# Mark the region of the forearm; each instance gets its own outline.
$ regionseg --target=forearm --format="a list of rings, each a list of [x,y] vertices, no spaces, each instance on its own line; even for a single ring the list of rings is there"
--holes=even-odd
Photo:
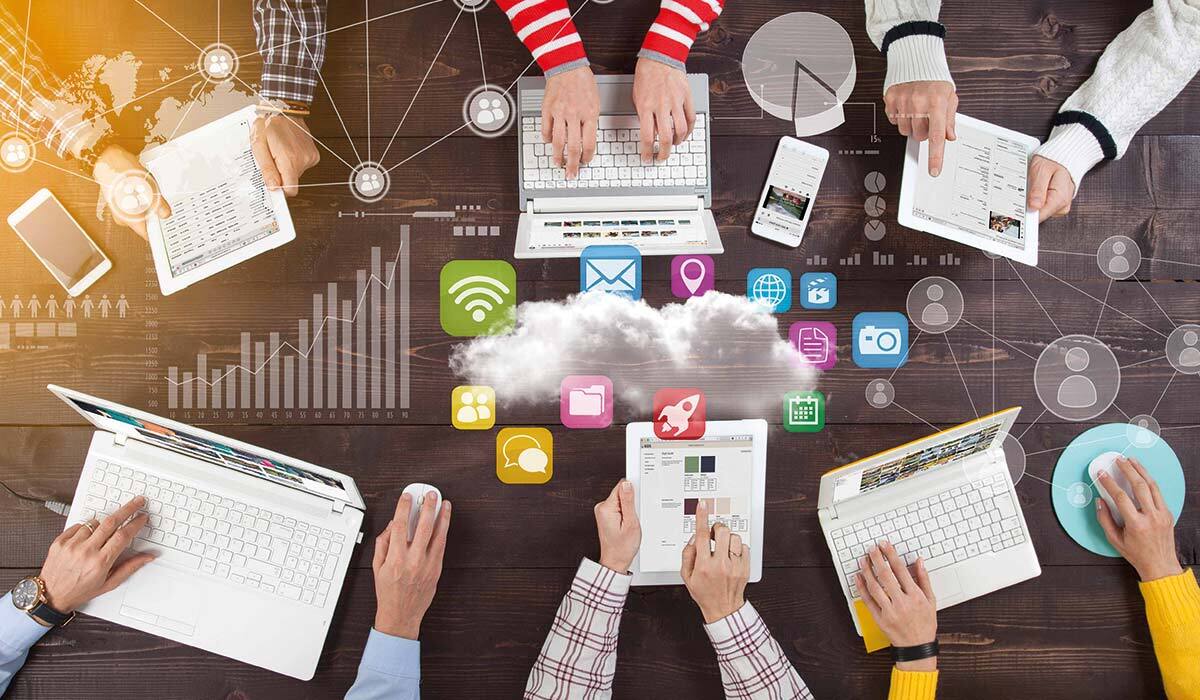
[[[893,667],[891,677],[888,700],[931,700],[935,699],[938,677],[938,671],[907,671]]]
[[[566,0],[496,0],[499,6],[506,14],[518,39],[524,43],[546,76],[589,65],[582,44],[572,19]]]
[[[253,23],[255,29],[257,46],[263,61],[260,95],[266,99],[288,100],[308,104],[312,102],[325,56],[326,38],[327,0],[254,0]]]
[[[1171,700],[1197,700],[1200,696],[1200,590],[1193,571],[1189,569],[1180,574],[1138,584],[1146,604],[1146,614],[1167,697]]]
[[[812,700],[812,695],[752,605],[747,601],[739,611],[704,626],[716,653],[726,697],[730,700],[763,700],[785,697]]]
[[[1091,77],[1068,98],[1056,116],[1050,138],[1036,153],[1066,166],[1079,190],[1081,178],[1102,160],[1120,158],[1143,125],[1169,104],[1200,70],[1200,0],[1155,0],[1153,8],[1144,12],[1104,50]]]
[[[558,608],[554,622],[528,678],[524,696],[526,700],[574,697],[584,694],[598,700],[611,696],[616,663],[616,653],[620,620],[632,576],[615,572],[585,558],[581,563],[569,591]]]
[[[346,694],[346,700],[417,700],[419,696],[420,674],[420,646],[418,641],[388,635],[372,629],[359,667],[355,683]]]
[[[24,664],[29,650],[48,630],[13,605],[10,594],[5,594],[0,600],[0,696],[4,695],[14,675]]]
[[[650,28],[638,56],[658,61],[683,70],[693,42],[701,31],[707,31],[723,10],[724,0],[661,0],[660,11]]]
[[[866,29],[873,43],[884,53],[887,60],[887,70],[883,90],[885,94],[893,84],[918,81],[944,81],[953,83],[946,58],[944,46],[945,28],[938,22],[941,0],[866,0]]]

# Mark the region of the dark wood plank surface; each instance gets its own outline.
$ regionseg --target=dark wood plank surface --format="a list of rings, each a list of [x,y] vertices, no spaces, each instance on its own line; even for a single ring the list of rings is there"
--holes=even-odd
[[[899,399],[920,419],[895,408],[876,412],[862,402],[863,386],[875,373],[853,367],[844,337],[838,366],[819,380],[829,399],[829,426],[811,437],[784,433],[772,417],[764,580],[748,593],[818,698],[884,697],[888,660],[864,654],[845,611],[814,514],[820,472],[923,434],[995,406],[1021,405],[1028,474],[1017,486],[1044,570],[1040,578],[940,613],[942,697],[1021,698],[1158,697],[1162,692],[1133,574],[1122,562],[1092,556],[1071,542],[1054,518],[1046,483],[1061,448],[1089,426],[1151,411],[1160,420],[1190,479],[1177,537],[1184,563],[1195,564],[1200,543],[1196,457],[1200,447],[1195,377],[1176,376],[1161,355],[1173,324],[1199,322],[1200,204],[1192,182],[1200,162],[1200,86],[1193,83],[1135,138],[1123,160],[1102,165],[1085,180],[1070,218],[1043,226],[1040,269],[1017,267],[903,228],[895,220],[903,142],[879,116],[880,156],[836,156],[830,161],[803,248],[793,252],[748,235],[748,223],[784,122],[762,118],[742,84],[738,59],[753,30],[780,13],[803,10],[825,13],[845,26],[857,48],[858,80],[852,100],[880,107],[885,62],[868,42],[858,2],[732,2],[718,24],[697,41],[688,68],[709,74],[715,160],[714,208],[727,250],[717,261],[718,289],[740,294],[750,267],[781,264],[800,274],[810,256],[894,254],[898,261],[954,253],[962,266],[830,267],[841,277],[839,308],[825,316],[846,331],[855,312],[901,307],[912,282],[931,273],[954,278],[967,297],[966,321],[947,335],[963,374],[960,381],[944,340],[925,335],[895,379]],[[448,426],[451,348],[437,321],[437,276],[443,264],[457,258],[510,258],[519,209],[514,181],[516,141],[454,135],[421,152],[461,124],[461,100],[482,81],[480,46],[490,82],[507,86],[530,62],[494,6],[472,17],[445,0],[372,22],[368,63],[361,3],[331,2],[327,66],[310,125],[327,149],[305,183],[338,183],[368,139],[365,83],[371,81],[371,142],[376,154],[395,132],[386,166],[412,158],[393,172],[390,197],[368,208],[352,198],[345,186],[308,187],[290,203],[299,235],[295,242],[169,298],[160,298],[145,243],[97,216],[95,187],[85,180],[40,163],[22,176],[0,175],[0,210],[9,211],[43,185],[52,189],[114,260],[115,268],[93,290],[135,300],[130,318],[80,324],[79,338],[0,353],[0,479],[24,495],[70,498],[91,432],[43,389],[52,381],[147,408],[164,369],[207,351],[214,366],[236,361],[238,331],[261,338],[311,311],[310,296],[332,281],[351,285],[375,246],[394,253],[400,218],[347,218],[338,212],[410,212],[479,204],[469,223],[500,227],[502,236],[475,240],[452,236],[449,222],[412,221],[411,408],[384,425],[364,424],[354,412],[314,415],[179,411],[179,418],[349,473],[367,499],[367,536],[380,530],[403,486],[417,479],[437,483],[458,505],[442,585],[422,634],[425,698],[517,697],[579,556],[596,555],[590,507],[623,472],[623,423],[644,418],[647,407],[622,406],[611,430],[562,432],[555,406],[501,406],[503,423],[549,424],[556,430],[556,477],[543,488],[507,488],[493,478],[492,433],[457,432]],[[9,697],[328,698],[350,686],[374,610],[369,542],[358,550],[317,677],[306,684],[87,617],[40,643],[13,684]],[[1042,137],[1061,101],[1085,80],[1106,44],[1150,2],[1028,1],[1012,3],[947,2],[942,13],[963,112]],[[632,593],[621,630],[616,697],[720,697],[717,670],[694,606],[682,588]],[[139,94],[194,70],[196,49],[131,0],[36,3],[30,32],[62,74],[73,72],[92,55],[130,51],[141,61]],[[1092,333],[1111,346],[1124,368],[1117,405],[1093,423],[1069,424],[1042,412],[1031,382],[1034,358],[1056,336],[1055,323],[1066,333]],[[584,6],[576,19],[598,72],[628,72],[656,2]],[[8,582],[36,570],[62,519],[0,493],[0,572]],[[0,237],[0,296],[61,293],[14,236]],[[562,298],[578,287],[575,261],[516,262],[521,300]],[[201,47],[217,39],[216,5],[148,0],[144,4]],[[1144,260],[1134,279],[1109,285],[1092,257],[1101,241],[1118,233],[1138,241]],[[223,2],[219,37],[244,55],[240,74],[252,83],[259,70],[246,2]],[[811,141],[832,150],[871,148],[871,106],[851,106],[846,124]],[[863,237],[865,176],[874,170],[887,177],[886,239],[874,244]],[[158,92],[117,120],[135,152],[158,99],[187,95],[187,81]],[[646,260],[647,302],[666,304],[667,261]],[[738,387],[715,378],[704,383],[721,418],[720,400]],[[373,0],[373,18],[417,5],[413,0]],[[806,315],[798,310],[780,316],[780,331]],[[452,23],[453,36],[422,80]],[[22,19],[24,2],[1,0]]]

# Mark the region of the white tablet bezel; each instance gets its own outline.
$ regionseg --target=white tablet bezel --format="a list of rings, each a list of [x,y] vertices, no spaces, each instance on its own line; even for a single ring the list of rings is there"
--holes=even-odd
[[[767,175],[766,181],[758,199],[751,221],[751,233],[759,237],[793,248],[799,247],[802,243],[814,210],[820,185],[830,157],[828,150],[793,137],[783,136],[779,141]],[[763,210],[763,203],[772,184],[776,166],[786,148],[802,154],[817,156],[822,160],[821,171],[818,177],[817,186],[809,196],[810,202],[801,225],[801,231],[798,237],[789,232],[764,224],[760,225],[757,220],[759,212]]]
[[[750,582],[758,582],[762,579],[763,559],[763,541],[765,510],[765,492],[768,425],[765,420],[756,419],[729,421],[707,421],[705,437],[750,434],[753,442],[753,480],[751,498],[751,563]],[[628,423],[626,430],[626,478],[634,485],[636,499],[639,485],[640,440],[647,437],[656,439],[652,422]],[[640,572],[640,555],[631,563],[632,585],[680,585],[684,582],[679,572]]]
[[[999,243],[978,239],[971,233],[916,217],[912,212],[917,182],[921,173],[920,166],[921,153],[928,151],[928,142],[919,142],[909,137],[906,149],[897,219],[899,224],[912,229],[925,232],[960,243],[985,252],[1015,260],[1031,266],[1037,266],[1039,241],[1038,233],[1039,221],[1038,212],[1027,209],[1024,222],[1027,234],[1025,250],[1017,251]],[[976,119],[960,113],[956,117],[956,123],[1009,138],[1023,144],[1031,155],[1041,143],[1037,138]]]

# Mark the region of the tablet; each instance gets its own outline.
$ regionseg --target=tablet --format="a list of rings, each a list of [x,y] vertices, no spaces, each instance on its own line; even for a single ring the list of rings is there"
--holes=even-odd
[[[958,113],[955,124],[956,141],[946,141],[942,173],[936,179],[928,174],[928,143],[909,139],[905,158],[898,216],[900,224],[1036,267],[1038,256],[1038,213],[1026,209],[1028,162],[1040,142],[1035,138]]]
[[[632,585],[676,585],[684,583],[680,574],[683,550],[695,529],[695,509],[701,498],[708,501],[711,522],[724,522],[750,546],[751,565],[750,582],[758,582],[762,578],[767,426],[765,420],[740,420],[736,421],[708,421],[703,437],[692,440],[662,440],[655,436],[652,422],[632,423],[627,426],[626,478],[633,484],[642,533],[641,549],[631,565]]]

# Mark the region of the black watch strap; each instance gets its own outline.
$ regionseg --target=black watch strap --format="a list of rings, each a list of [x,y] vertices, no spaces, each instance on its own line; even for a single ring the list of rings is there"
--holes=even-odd
[[[67,613],[63,613],[53,608],[45,603],[40,603],[35,607],[29,611],[29,615],[51,627],[59,627],[64,625],[71,621],[75,616],[75,612]]]
[[[892,646],[892,654],[894,662],[906,662],[917,661],[937,656],[939,652],[939,645],[935,638],[933,641],[919,645],[904,647]]]

